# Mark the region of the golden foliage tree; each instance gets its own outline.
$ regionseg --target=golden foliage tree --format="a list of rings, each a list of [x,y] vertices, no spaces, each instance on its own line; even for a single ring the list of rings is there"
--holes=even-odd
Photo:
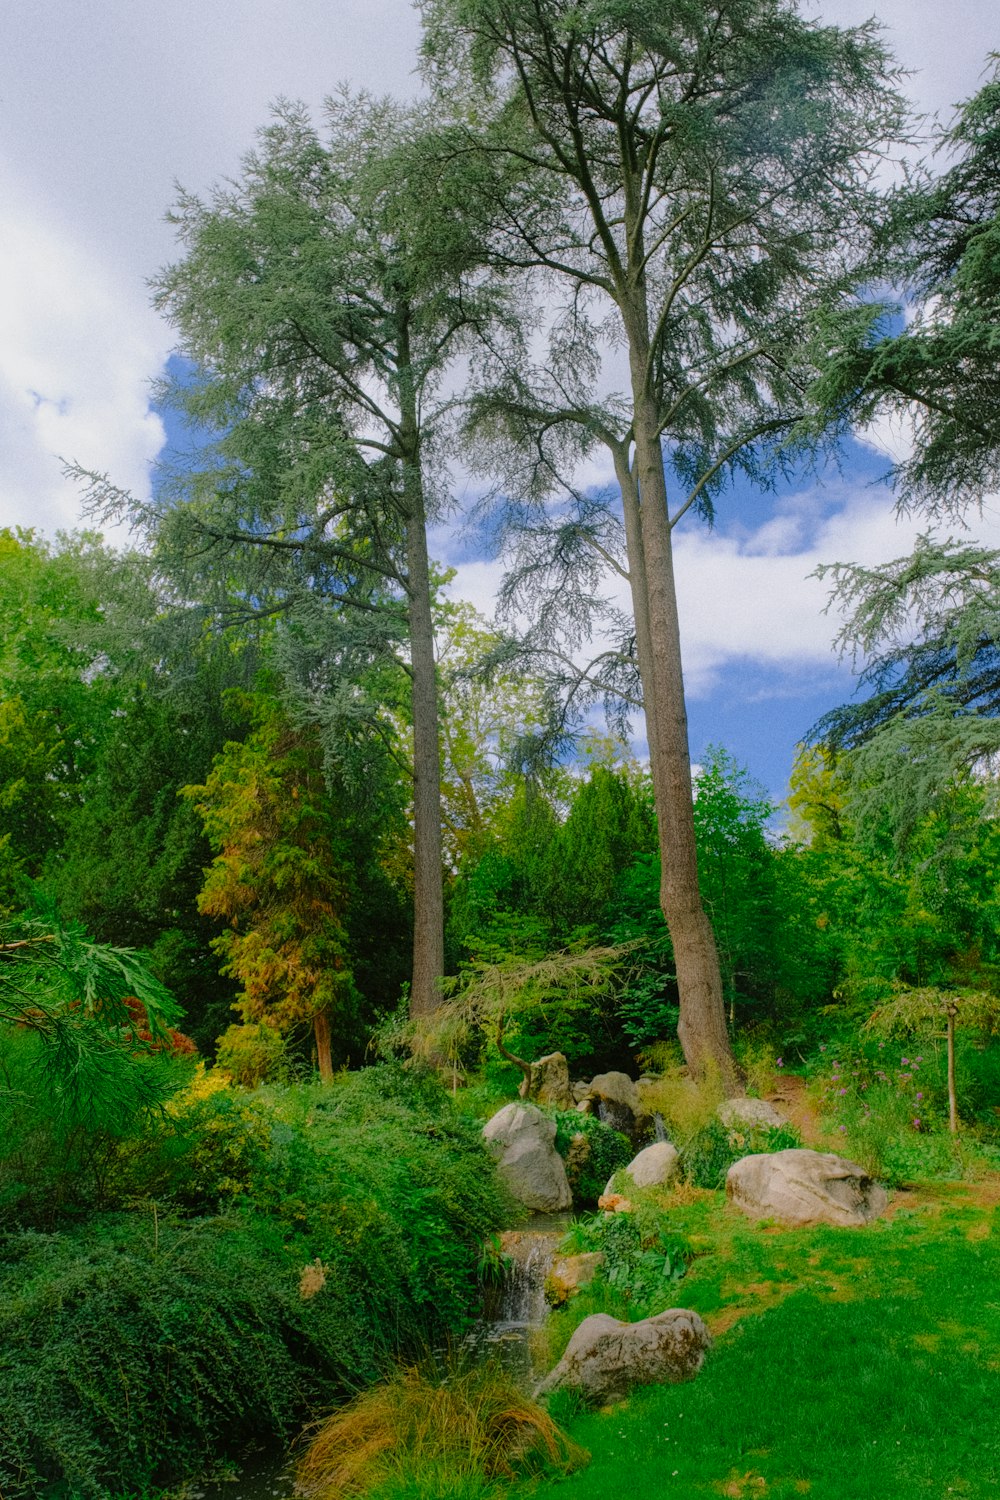
[[[244,743],[229,743],[215,760],[206,784],[183,789],[195,804],[216,854],[197,902],[201,911],[230,924],[212,944],[225,960],[223,971],[243,985],[236,1006],[246,1023],[267,1023],[283,1035],[306,1023],[312,1027],[320,1075],[325,1081],[332,1076],[331,1036],[336,1017],[354,1009],[356,994],[349,962],[344,917],[347,898],[343,826],[325,782],[321,749],[315,732],[291,730],[274,704],[257,704],[255,729]]]

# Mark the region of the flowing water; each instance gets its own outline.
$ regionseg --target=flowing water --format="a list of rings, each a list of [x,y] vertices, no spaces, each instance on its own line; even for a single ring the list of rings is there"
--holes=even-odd
[[[544,1291],[546,1278],[571,1219],[570,1214],[534,1215],[524,1227],[503,1232],[499,1244],[505,1259],[502,1277],[485,1292],[482,1318],[464,1340],[464,1347],[477,1358],[497,1358],[527,1385],[541,1372],[534,1369],[532,1354],[532,1334],[543,1326],[548,1312]],[[231,1478],[193,1483],[177,1493],[176,1500],[292,1500],[296,1493],[292,1469],[286,1461],[263,1457],[250,1460],[238,1475]]]
[[[486,1292],[482,1319],[467,1337],[465,1346],[481,1358],[496,1357],[513,1373],[529,1382],[534,1374],[532,1352],[532,1334],[543,1327],[548,1311],[544,1293],[545,1281],[570,1220],[570,1215],[540,1215],[534,1215],[525,1227],[506,1231],[501,1237],[500,1247],[506,1261],[502,1278]]]

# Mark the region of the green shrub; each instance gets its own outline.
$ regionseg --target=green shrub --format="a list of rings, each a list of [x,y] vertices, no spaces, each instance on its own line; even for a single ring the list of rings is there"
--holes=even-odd
[[[568,1175],[574,1198],[584,1202],[597,1202],[613,1172],[628,1164],[634,1155],[634,1148],[628,1138],[594,1116],[571,1110],[557,1113],[555,1147],[564,1160],[569,1156]],[[573,1137],[584,1135],[588,1150],[576,1159],[570,1153]]]
[[[669,1228],[661,1216],[646,1205],[636,1212],[604,1213],[581,1216],[566,1237],[563,1248],[574,1253],[599,1250],[604,1256],[604,1262],[598,1278],[612,1288],[627,1310],[629,1316],[643,1317],[670,1304],[672,1286],[685,1275],[694,1251],[685,1238]]]
[[[230,1075],[234,1082],[241,1087],[253,1088],[263,1083],[281,1082],[287,1080],[289,1069],[286,1039],[272,1026],[261,1022],[230,1025],[218,1040],[216,1059],[218,1066]]]
[[[508,1210],[476,1123],[460,1118],[436,1080],[384,1065],[335,1084],[218,1091],[196,1099],[165,1126],[156,1175],[160,1208],[94,1219],[62,1235],[13,1234],[2,1244],[0,1278],[0,1495],[20,1500],[52,1481],[82,1500],[183,1478],[208,1459],[242,1454],[249,1439],[284,1439],[314,1406],[365,1386],[391,1363],[467,1328],[479,1310],[478,1264],[483,1241],[504,1222]],[[170,1197],[189,1217],[162,1208]],[[221,1203],[228,1212],[205,1217]]]
[[[373,1379],[385,1354],[385,1335],[362,1312],[355,1287],[333,1278],[309,1301],[300,1296],[299,1280],[311,1248],[261,1218],[232,1217],[186,1223],[149,1214],[104,1217],[58,1236],[24,1232],[7,1235],[0,1246],[0,1491],[7,1500],[26,1500],[50,1484],[81,1500],[140,1490],[195,1471],[210,1459],[256,1442],[289,1438],[309,1405]]]
[[[192,1063],[161,1053],[128,1053],[122,1047],[107,1048],[97,1067],[92,1058],[87,1091],[62,1086],[45,1045],[31,1031],[0,1027],[0,1226],[51,1228],[86,1211],[122,1208],[144,1196],[163,1143],[165,1104],[191,1077]]]
[[[729,1168],[734,1162],[752,1154],[769,1153],[800,1147],[801,1138],[791,1125],[768,1128],[760,1126],[727,1126],[715,1118],[696,1133],[681,1150],[681,1159],[684,1175],[688,1181],[699,1187],[715,1189],[723,1186]]]

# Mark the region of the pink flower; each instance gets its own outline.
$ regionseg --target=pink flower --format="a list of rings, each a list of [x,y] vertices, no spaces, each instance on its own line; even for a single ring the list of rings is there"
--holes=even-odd
[[[914,1127],[919,1128],[921,1123],[919,1118],[914,1118],[912,1123]]]
[[[844,1095],[848,1092],[846,1088],[842,1088],[838,1091],[840,1095]]]
[[[846,1128],[848,1128],[844,1125],[839,1125],[839,1129],[842,1133],[846,1133]]]
[[[776,1061],[776,1067],[783,1067],[783,1059],[779,1057]]]
[[[915,1099],[919,1100],[923,1098],[923,1093],[918,1091],[915,1095]]]

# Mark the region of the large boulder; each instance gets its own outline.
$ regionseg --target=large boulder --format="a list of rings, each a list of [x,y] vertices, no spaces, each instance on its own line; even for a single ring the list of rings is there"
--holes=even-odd
[[[678,1150],[670,1142],[657,1142],[640,1151],[624,1169],[633,1184],[640,1188],[666,1185],[679,1173],[680,1161]],[[605,1187],[605,1195],[613,1193],[614,1175]]]
[[[545,1056],[531,1063],[527,1097],[541,1105],[561,1110],[568,1110],[574,1108],[575,1100],[569,1077],[568,1061],[563,1054],[557,1052]]]
[[[497,1162],[499,1173],[513,1196],[529,1209],[542,1212],[556,1212],[572,1207],[572,1197],[563,1162],[555,1148],[556,1123],[532,1105],[512,1103],[504,1107],[488,1121],[483,1131],[487,1146]]]
[[[821,1223],[860,1228],[882,1214],[888,1203],[887,1192],[858,1165],[834,1154],[802,1149],[792,1149],[770,1154],[750,1155],[733,1164],[726,1177],[726,1194],[744,1213],[753,1218],[773,1217],[793,1226]]]
[[[642,1112],[635,1082],[624,1073],[612,1071],[594,1077],[589,1084],[589,1098],[593,1112],[605,1123],[624,1134],[635,1137],[637,1119]]]
[[[767,1101],[748,1097],[735,1097],[726,1100],[718,1106],[717,1114],[722,1123],[728,1127],[739,1127],[773,1129],[788,1125],[788,1119]]]
[[[605,1260],[603,1252],[593,1251],[569,1255],[556,1256],[546,1278],[545,1285],[545,1298],[551,1305],[558,1306],[568,1301],[592,1281]]]
[[[574,1333],[560,1362],[539,1386],[539,1396],[563,1386],[577,1390],[586,1401],[597,1406],[624,1398],[636,1386],[654,1383],[671,1383],[693,1377],[700,1368],[711,1339],[701,1317],[689,1310],[673,1309],[636,1323],[624,1323],[604,1313],[585,1318]]]

